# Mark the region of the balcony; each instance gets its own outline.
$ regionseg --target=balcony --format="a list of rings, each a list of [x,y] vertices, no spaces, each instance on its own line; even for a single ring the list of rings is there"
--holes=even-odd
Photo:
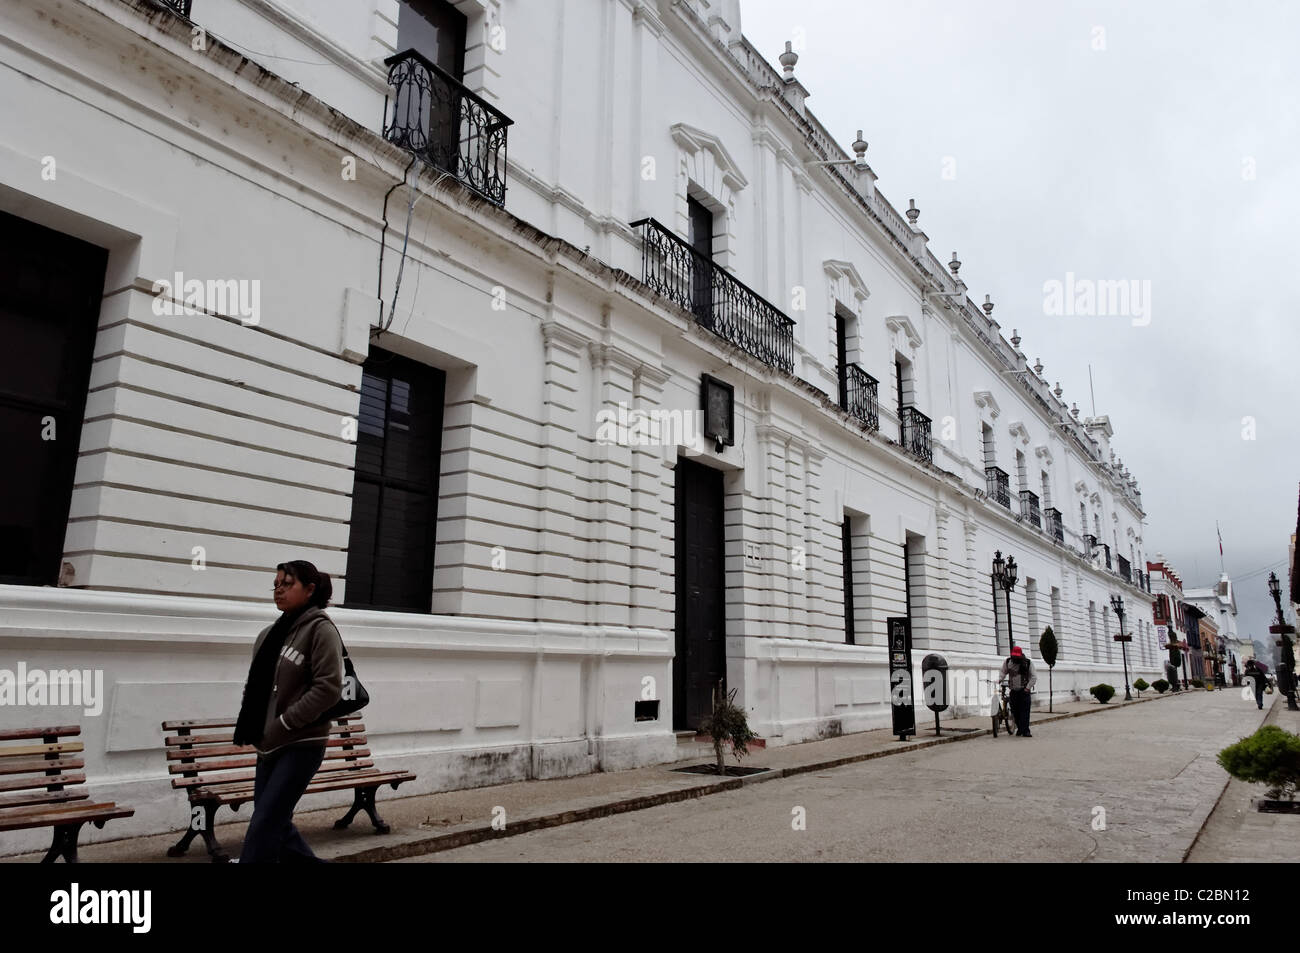
[[[905,450],[914,456],[926,462],[933,462],[933,449],[930,418],[912,407],[902,407],[900,416],[902,444]]]
[[[1132,583],[1133,579],[1131,571],[1131,566],[1128,560],[1121,556],[1117,556],[1118,568],[1119,575],[1127,582]]]
[[[1029,490],[1020,490],[1020,507],[1022,517],[1037,529],[1041,527],[1040,505],[1038,496]]]
[[[631,223],[632,228],[642,230],[643,282],[656,293],[694,314],[697,323],[774,368],[792,374],[794,366],[793,320],[714,262],[701,254],[652,217]]]
[[[998,467],[986,467],[986,485],[989,498],[1010,510],[1009,475]]]
[[[1096,536],[1089,534],[1084,534],[1082,538],[1084,545],[1084,558],[1091,560],[1095,556],[1098,546],[1098,541]]]
[[[503,206],[506,186],[507,130],[512,123],[510,119],[415,50],[410,49],[383,61],[389,67],[388,82],[395,90],[392,116],[385,122],[384,137],[390,142],[413,153],[431,166],[449,173],[464,185],[496,205]]]
[[[879,427],[878,396],[878,380],[865,372],[857,363],[850,363],[844,367],[846,403],[845,410],[868,429],[875,432]]]
[[[190,19],[192,0],[153,0],[156,4],[170,10],[174,13],[187,19]]]
[[[1056,543],[1064,545],[1064,534],[1062,520],[1062,515],[1059,509],[1049,507],[1043,511],[1045,522],[1044,529]]]
[[[1107,570],[1112,569],[1111,551],[1108,544],[1103,544],[1105,566]]]

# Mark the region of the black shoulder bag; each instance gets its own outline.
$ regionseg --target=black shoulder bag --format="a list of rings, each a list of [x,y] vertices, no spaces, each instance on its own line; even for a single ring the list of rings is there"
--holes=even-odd
[[[370,699],[367,690],[360,682],[345,645],[343,645],[343,660],[344,668],[343,687],[341,699],[322,717],[335,720],[358,711],[367,705]]]

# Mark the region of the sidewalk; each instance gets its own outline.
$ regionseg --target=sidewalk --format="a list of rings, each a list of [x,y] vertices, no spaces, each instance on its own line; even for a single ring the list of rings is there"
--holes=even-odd
[[[920,734],[902,744],[886,728],[789,746],[753,749],[740,765],[772,769],[756,776],[723,779],[673,770],[690,765],[710,763],[707,758],[617,772],[588,774],[566,779],[530,781],[408,797],[384,797],[392,791],[384,787],[376,800],[380,815],[393,829],[389,835],[374,835],[363,813],[348,830],[336,831],[331,826],[344,810],[300,811],[293,820],[319,856],[342,862],[375,862],[395,860],[492,839],[637,810],[837,766],[991,735],[987,714],[942,722],[944,735],[934,736],[933,713],[921,706],[916,713]],[[173,833],[84,845],[78,850],[82,863],[209,863],[208,855],[197,837],[185,858],[166,858],[166,848],[181,838],[181,829]],[[1054,715],[1035,708],[1032,725],[1185,696],[1146,694],[1130,703],[1114,700],[1103,706],[1094,701],[1056,703]],[[216,836],[229,855],[237,857],[252,805],[244,805],[237,816],[225,809],[217,816],[241,820],[217,825]],[[5,857],[0,862],[37,862],[41,852]],[[997,744],[1034,743],[1000,735]],[[504,809],[504,830],[493,830],[494,813],[499,819]],[[948,734],[949,727],[971,730]],[[184,801],[177,792],[178,813]]]
[[[1294,862],[1300,858],[1300,816],[1259,812],[1252,801],[1265,796],[1264,784],[1250,784],[1231,777],[1221,797],[1184,858],[1185,863],[1256,862]],[[1285,696],[1275,693],[1263,724],[1276,724],[1290,732],[1300,734],[1300,712],[1287,711]]]

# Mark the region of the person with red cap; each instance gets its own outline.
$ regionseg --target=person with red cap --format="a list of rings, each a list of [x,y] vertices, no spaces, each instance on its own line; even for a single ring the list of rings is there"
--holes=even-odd
[[[1010,692],[1010,706],[1017,725],[1016,736],[1023,737],[1032,737],[1029,726],[1030,704],[1030,693],[1036,685],[1036,674],[1031,660],[1025,655],[1019,646],[1013,646],[1009,657],[1004,660],[999,679],[1007,681]]]

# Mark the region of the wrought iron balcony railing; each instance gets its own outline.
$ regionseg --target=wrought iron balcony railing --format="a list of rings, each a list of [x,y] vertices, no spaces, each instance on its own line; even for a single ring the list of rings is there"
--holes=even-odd
[[[164,7],[185,18],[190,19],[192,0],[152,0],[158,5]]]
[[[1009,477],[1006,472],[997,467],[986,467],[986,483],[988,496],[994,501],[1009,509],[1010,505]]]
[[[933,463],[933,449],[930,418],[912,407],[903,407],[901,411],[901,438],[904,449],[919,459]]]
[[[384,136],[390,142],[417,155],[431,165],[451,174],[463,184],[498,206],[504,205],[507,161],[507,129],[514,122],[414,49],[409,49],[384,60],[389,69],[388,82],[395,90],[392,115],[386,118]]]
[[[1062,519],[1062,515],[1059,509],[1049,507],[1043,511],[1045,522],[1044,529],[1056,543],[1064,544],[1064,535]]]
[[[1105,566],[1108,570],[1112,569],[1111,551],[1108,543],[1103,545],[1105,560]]]
[[[1084,557],[1091,560],[1096,554],[1098,546],[1098,541],[1096,536],[1091,534],[1084,534],[1082,538],[1084,543]]]
[[[874,431],[879,429],[878,394],[878,381],[855,363],[849,363],[842,369],[845,376],[846,411],[870,430]]]
[[[1041,528],[1041,521],[1039,499],[1037,495],[1028,490],[1020,490],[1020,504],[1022,517],[1029,522],[1036,528]]]
[[[642,232],[643,280],[655,293],[694,313],[697,323],[773,367],[791,374],[794,367],[793,320],[714,262],[696,250],[653,218],[645,218],[630,224]]]
[[[1118,569],[1119,574],[1127,582],[1133,582],[1130,563],[1126,558],[1117,555]]]

